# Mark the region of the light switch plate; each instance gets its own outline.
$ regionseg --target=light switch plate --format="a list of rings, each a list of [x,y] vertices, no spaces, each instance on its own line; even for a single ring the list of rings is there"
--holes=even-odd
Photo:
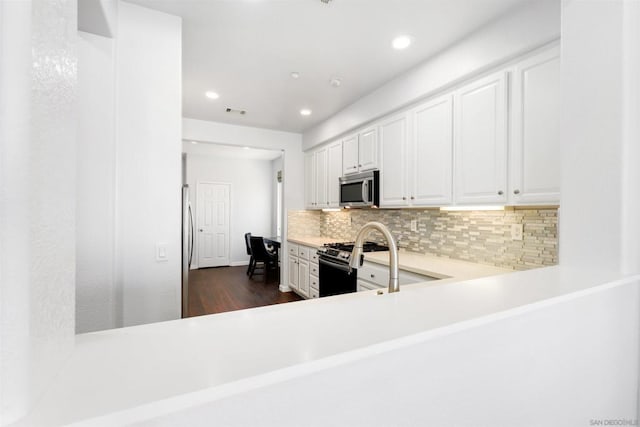
[[[413,220],[411,220],[411,231],[413,232],[417,232],[417,222],[419,222],[415,219]]]
[[[156,261],[159,262],[163,262],[168,261],[167,247],[167,243],[157,243],[156,246]]]
[[[511,236],[512,240],[516,240],[521,241],[523,240],[523,224],[512,224],[511,227]]]

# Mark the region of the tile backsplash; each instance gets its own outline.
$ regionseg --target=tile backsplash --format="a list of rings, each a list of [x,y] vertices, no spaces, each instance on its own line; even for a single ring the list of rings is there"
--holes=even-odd
[[[368,221],[379,221],[389,227],[400,248],[414,252],[423,253],[520,270],[558,264],[557,208],[523,208],[500,211],[442,211],[430,209],[386,209],[344,210],[337,212],[305,211],[290,211],[288,215],[288,236],[319,236],[333,238],[337,241],[354,240],[358,230]],[[511,237],[511,224],[523,224],[523,239],[514,241]],[[374,231],[367,239],[382,242],[381,235]],[[417,220],[417,231],[411,231],[411,220]]]

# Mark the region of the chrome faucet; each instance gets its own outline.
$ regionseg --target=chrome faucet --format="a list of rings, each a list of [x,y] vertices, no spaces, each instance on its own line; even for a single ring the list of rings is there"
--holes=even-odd
[[[388,228],[383,224],[379,222],[369,222],[362,227],[358,232],[352,252],[349,265],[350,269],[361,267],[362,261],[363,244],[366,236],[373,230],[377,230],[383,234],[389,246],[389,264],[390,272],[388,293],[399,292],[399,278],[398,255],[398,251],[396,243]]]

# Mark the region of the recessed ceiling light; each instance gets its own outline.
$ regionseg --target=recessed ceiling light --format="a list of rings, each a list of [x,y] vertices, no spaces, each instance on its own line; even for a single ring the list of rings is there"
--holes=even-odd
[[[219,94],[213,91],[207,91],[205,94],[207,98],[212,99],[217,99],[219,98]]]
[[[300,73],[295,71],[290,73],[290,77],[293,79],[299,79],[300,75]]]
[[[411,37],[406,35],[402,35],[393,39],[392,44],[393,48],[399,50],[401,50],[407,48],[411,43]]]
[[[196,141],[191,141],[192,144],[198,144],[198,142]]]
[[[337,78],[333,78],[330,80],[330,84],[331,86],[336,88],[340,86],[341,84],[341,79]]]
[[[312,111],[309,109],[302,109],[301,111],[300,109],[300,114],[304,116],[308,116],[312,114]]]
[[[246,146],[242,148],[245,150],[249,150],[251,148]]]

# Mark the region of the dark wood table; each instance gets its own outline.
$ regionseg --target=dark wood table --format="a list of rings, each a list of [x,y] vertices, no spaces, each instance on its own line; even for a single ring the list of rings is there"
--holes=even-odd
[[[265,245],[273,247],[275,251],[278,256],[278,261],[279,259],[279,253],[281,245],[281,237],[277,236],[278,237],[264,237],[263,239],[265,243]]]

